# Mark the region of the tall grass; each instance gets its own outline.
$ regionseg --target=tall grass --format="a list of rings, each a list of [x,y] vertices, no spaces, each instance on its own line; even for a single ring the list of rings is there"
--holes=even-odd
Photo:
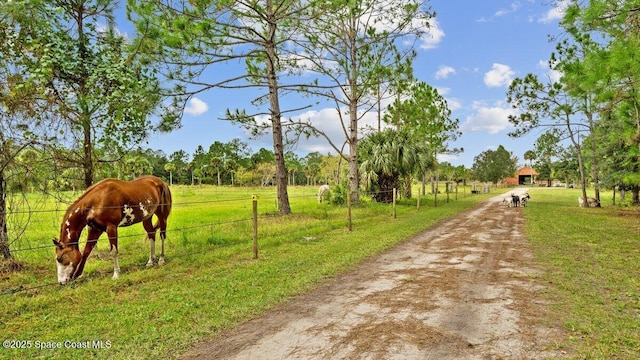
[[[289,191],[294,214],[284,217],[276,214],[276,203],[272,189],[241,189],[206,187],[173,187],[174,206],[169,221],[166,266],[147,268],[148,244],[139,225],[120,229],[120,280],[111,280],[112,265],[108,252],[108,243],[104,238],[99,242],[95,256],[89,259],[83,278],[65,287],[56,285],[55,267],[50,239],[57,234],[62,212],[40,212],[24,238],[24,245],[35,249],[15,252],[26,269],[17,273],[5,273],[0,280],[0,332],[5,340],[24,340],[30,342],[29,349],[0,349],[0,358],[44,357],[49,358],[140,358],[175,357],[198,341],[263,312],[276,304],[311,288],[324,279],[344,270],[434,224],[470,207],[490,195],[460,196],[458,201],[442,202],[436,208],[423,198],[419,211],[409,200],[399,207],[394,219],[389,205],[364,202],[353,210],[353,232],[347,230],[346,208],[316,202],[316,188],[294,187]],[[251,243],[251,197],[255,192],[259,197],[259,260],[252,260]],[[58,343],[63,349],[35,349],[36,345]],[[102,348],[80,349],[68,348],[75,344],[102,345]],[[55,202],[44,207],[65,208]]]
[[[544,278],[549,286],[549,298],[552,302],[553,319],[560,321],[570,335],[560,346],[566,348],[574,359],[639,359],[640,354],[640,213],[637,208],[612,206],[611,193],[602,193],[603,208],[579,208],[577,199],[580,194],[579,190],[536,190],[531,191],[532,198],[525,212],[527,219],[527,233],[541,266],[546,270]]]

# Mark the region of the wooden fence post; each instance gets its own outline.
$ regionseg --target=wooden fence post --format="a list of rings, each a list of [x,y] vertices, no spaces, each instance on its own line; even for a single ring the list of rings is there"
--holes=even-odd
[[[257,212],[258,206],[258,196],[254,194],[252,197],[252,209],[253,231],[253,258],[254,260],[258,259],[258,210]]]
[[[397,215],[396,206],[397,193],[396,188],[393,188],[393,216],[395,219]]]
[[[446,202],[448,204],[450,200],[449,192],[449,188],[450,184],[449,182],[446,182],[446,187],[445,185],[446,193],[446,197],[447,195]]]
[[[352,195],[351,192],[350,188],[348,188],[347,193],[347,198],[348,218],[348,230],[351,231],[352,231],[352,222],[351,195]]]
[[[437,197],[439,189],[439,185],[438,181],[436,181],[436,185],[434,193],[434,207],[437,207]]]

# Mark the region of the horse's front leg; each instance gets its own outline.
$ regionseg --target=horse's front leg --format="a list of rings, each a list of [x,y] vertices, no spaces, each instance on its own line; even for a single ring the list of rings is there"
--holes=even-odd
[[[87,260],[90,254],[97,243],[99,237],[102,233],[102,230],[96,229],[92,227],[89,227],[88,235],[86,243],[84,247],[82,256],[81,260],[72,276],[73,279],[78,278],[83,272],[84,267]]]
[[[116,225],[109,225],[107,228],[107,233],[109,238],[110,246],[110,251],[113,258],[114,269],[113,278],[114,280],[118,278],[120,271],[118,260],[118,231]]]

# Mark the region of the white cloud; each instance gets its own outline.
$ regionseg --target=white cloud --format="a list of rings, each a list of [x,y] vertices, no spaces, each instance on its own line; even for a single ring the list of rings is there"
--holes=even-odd
[[[454,111],[459,109],[462,108],[462,104],[460,100],[456,98],[446,98],[447,103],[449,110]]]
[[[436,89],[441,96],[444,97],[447,102],[447,103],[449,110],[454,111],[458,109],[462,108],[462,104],[460,100],[459,99],[447,96],[451,93],[451,89],[447,87],[436,87]]]
[[[314,110],[309,110],[293,117],[293,121],[309,122],[315,127],[326,134],[339,149],[346,140],[344,131],[341,124],[339,116],[335,108],[330,107]],[[336,154],[336,150],[331,146],[325,137],[311,137],[308,139],[301,137],[294,150],[305,152],[319,152],[322,154]],[[363,138],[371,129],[377,129],[378,125],[377,120],[377,113],[374,111],[370,111],[361,118],[358,123],[358,130],[359,138]],[[264,142],[265,146],[272,145],[271,131],[269,127],[258,139],[261,143]],[[260,124],[270,124],[270,120],[268,116],[257,116],[256,121]],[[348,123],[349,117],[346,110],[343,110],[342,119]],[[348,145],[344,147],[343,152],[348,153]],[[382,122],[381,126],[383,129],[389,126]],[[284,123],[290,119],[283,119]],[[344,124],[347,128],[349,124]]]
[[[336,109],[330,107],[317,110],[310,110],[296,117],[296,119],[303,121],[309,121],[317,128],[325,133],[332,141],[336,146],[341,147],[346,139],[342,125]],[[335,154],[335,151],[324,137],[312,138],[302,140],[298,145],[298,149],[311,152],[318,151],[324,154],[329,153]],[[358,122],[358,130],[359,138],[363,138],[369,129],[377,129],[378,125],[377,118],[377,113],[374,111],[369,111]],[[342,120],[348,123],[349,117],[345,108],[342,115]],[[389,127],[384,122],[380,125],[383,129]],[[348,153],[348,144],[343,151]],[[347,129],[349,124],[344,124]]]
[[[516,12],[520,7],[521,6],[520,2],[516,1],[517,2],[513,2],[508,9],[502,9],[498,11],[493,15],[497,17],[498,17],[506,15],[510,13]]]
[[[521,8],[521,4],[519,1],[515,1],[510,4],[508,8],[503,8],[497,11],[492,15],[494,16],[488,17],[489,18],[483,16],[481,17],[477,20],[475,21],[482,23],[487,23],[492,22],[496,19],[495,18],[504,16],[513,13],[517,11]]]
[[[558,20],[562,19],[564,15],[569,4],[569,0],[559,0],[552,9],[548,10],[546,14],[538,19],[538,22],[545,23],[549,23]]]
[[[516,111],[509,106],[501,102],[497,102],[493,106],[489,106],[480,102],[474,102],[473,107],[475,113],[467,117],[465,122],[461,126],[461,130],[464,132],[487,132],[490,134],[495,134],[511,126],[508,120],[508,115],[515,115]]]
[[[450,74],[454,74],[457,72],[456,71],[453,67],[441,65],[438,69],[435,75],[436,80],[437,79],[446,79]]]
[[[559,82],[561,77],[562,77],[562,72],[555,70],[551,69],[547,61],[540,60],[537,65],[538,68],[543,70],[545,76],[551,83],[555,83]]]
[[[484,81],[487,86],[492,87],[508,86],[511,82],[515,74],[515,72],[507,65],[500,64],[498,63],[494,63],[491,70],[486,73],[485,72]]]
[[[208,110],[208,104],[198,98],[194,97],[190,99],[185,107],[184,112],[190,115],[197,116],[207,112]]]
[[[429,28],[426,33],[421,39],[420,46],[419,44],[420,49],[427,50],[436,48],[443,39],[445,35],[444,31],[440,28],[438,21],[434,18],[429,20]]]
[[[447,162],[452,163],[460,157],[459,155],[455,154],[437,154],[436,157],[439,163],[440,162]]]

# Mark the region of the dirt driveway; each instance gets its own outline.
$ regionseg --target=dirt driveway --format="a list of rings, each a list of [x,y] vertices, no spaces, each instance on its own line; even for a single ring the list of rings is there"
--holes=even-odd
[[[210,342],[197,345],[182,358],[237,359],[537,359],[563,356],[547,350],[547,345],[561,334],[561,330],[544,327],[540,319],[546,309],[539,293],[544,288],[534,279],[539,272],[533,262],[533,257],[523,232],[525,208],[508,208],[501,203],[505,195],[499,195],[455,217],[442,222],[310,292],[276,308],[265,315],[222,334]]]

